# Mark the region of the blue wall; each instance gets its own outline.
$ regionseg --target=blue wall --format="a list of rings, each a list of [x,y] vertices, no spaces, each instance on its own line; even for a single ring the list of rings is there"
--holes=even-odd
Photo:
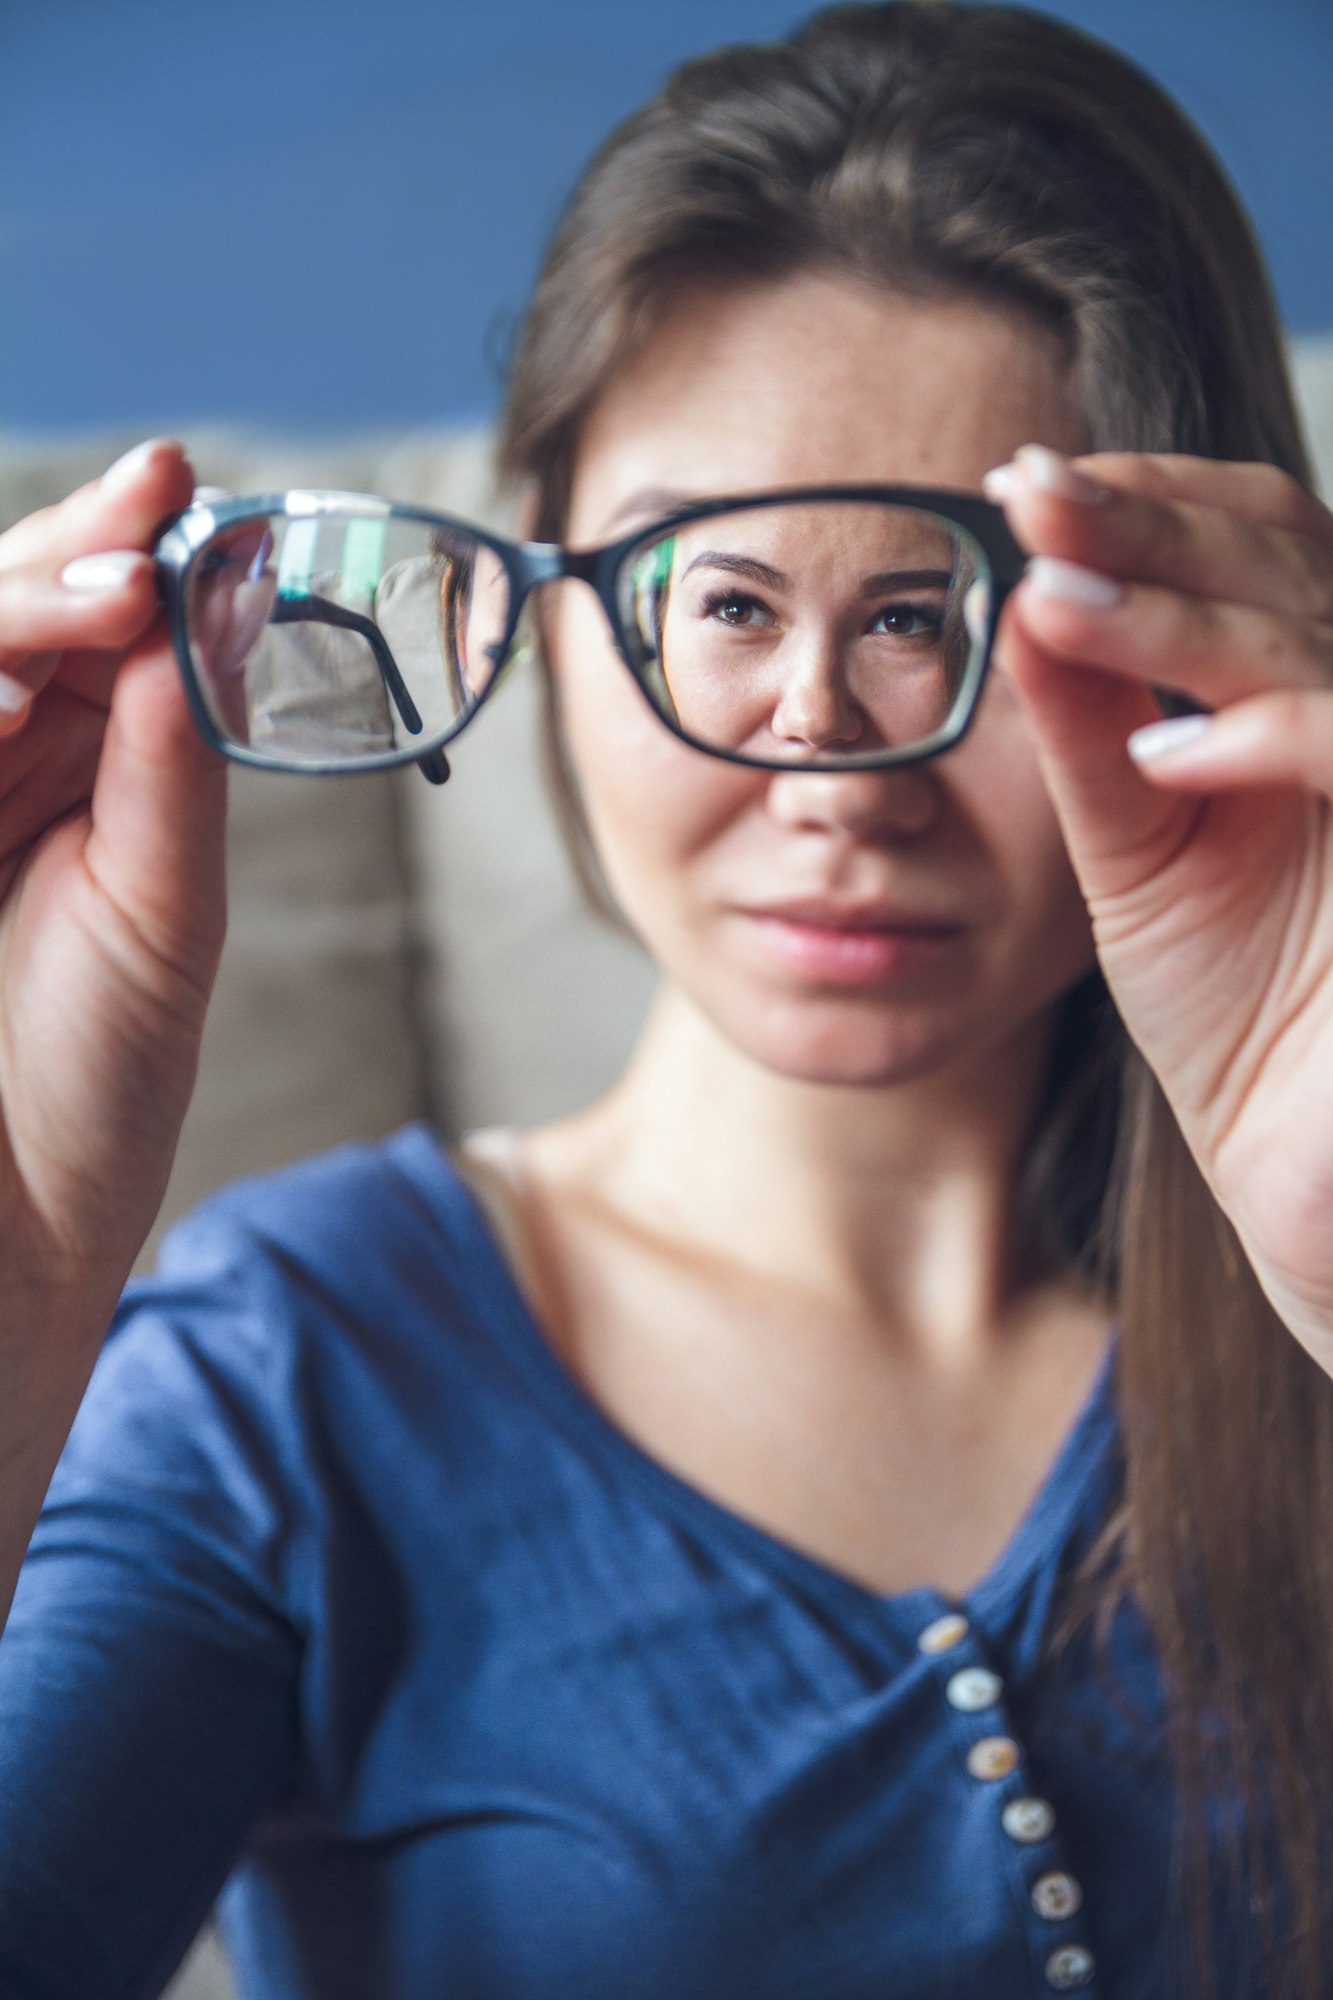
[[[304,430],[473,419],[495,408],[497,343],[523,301],[544,236],[588,151],[683,56],[727,40],[773,37],[810,9],[796,0],[484,0],[0,0],[0,426],[40,431],[161,426],[216,417]],[[1266,245],[1287,322],[1297,333],[1333,329],[1333,189],[1329,135],[1333,102],[1333,4],[1328,0],[1067,0],[1049,9],[1112,41],[1156,73],[1209,135],[1247,200]]]

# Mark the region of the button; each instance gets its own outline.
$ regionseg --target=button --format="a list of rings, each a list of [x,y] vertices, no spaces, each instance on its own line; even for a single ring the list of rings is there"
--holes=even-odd
[[[1066,1945],[1052,1952],[1045,1962],[1045,1972],[1048,1983],[1057,1991],[1068,1991],[1086,1985],[1091,1979],[1095,1970],[1095,1962],[1091,1953],[1081,1945]]]
[[[1067,1872],[1056,1871],[1041,1875],[1033,1885],[1031,1892],[1032,1905],[1039,1915],[1050,1920],[1064,1919],[1075,1913],[1082,1904],[1083,1894],[1080,1884]]]
[[[991,1780],[1002,1778],[1010,1773],[1019,1763],[1021,1756],[1019,1745],[1011,1738],[1003,1736],[994,1736],[981,1739],[973,1745],[967,1756],[966,1763],[970,1774],[980,1779]]]
[[[1028,1844],[1039,1842],[1047,1838],[1054,1828],[1055,1816],[1053,1809],[1047,1801],[1033,1797],[1023,1797],[1008,1802],[1002,1814],[1002,1827],[1016,1841]]]
[[[999,1676],[985,1668],[974,1667],[962,1669],[952,1675],[946,1686],[946,1697],[953,1707],[970,1712],[992,1707],[998,1701],[1004,1686]]]
[[[970,1629],[968,1620],[959,1613],[948,1613],[935,1620],[919,1634],[917,1642],[919,1650],[924,1653],[933,1654],[945,1651],[957,1644],[965,1637]]]

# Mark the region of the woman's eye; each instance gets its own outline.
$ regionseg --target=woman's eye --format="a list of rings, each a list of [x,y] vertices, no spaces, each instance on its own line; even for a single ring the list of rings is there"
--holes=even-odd
[[[217,550],[205,550],[196,558],[197,572],[200,577],[213,577],[225,571],[240,572],[247,568],[248,558],[242,559],[232,550],[221,549]]]
[[[273,551],[273,539],[270,532],[266,531],[257,538],[250,535],[241,540],[204,548],[196,558],[196,574],[204,578],[217,576],[225,572],[255,580],[262,577]]]
[[[743,628],[755,626],[768,621],[771,616],[765,607],[754,597],[731,591],[706,596],[701,607],[701,615],[730,626]]]
[[[942,630],[943,622],[942,614],[933,607],[902,602],[885,606],[877,615],[870,628],[872,633],[883,633],[888,636],[912,638],[937,638]]]

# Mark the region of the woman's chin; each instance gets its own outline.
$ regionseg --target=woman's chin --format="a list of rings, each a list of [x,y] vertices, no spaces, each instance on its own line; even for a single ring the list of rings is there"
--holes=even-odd
[[[941,1025],[903,1011],[895,1018],[867,1018],[866,1010],[788,1002],[784,1005],[736,1009],[731,1019],[714,1018],[727,1036],[756,1064],[791,1080],[844,1088],[882,1088],[908,1082],[936,1070],[949,1060]]]

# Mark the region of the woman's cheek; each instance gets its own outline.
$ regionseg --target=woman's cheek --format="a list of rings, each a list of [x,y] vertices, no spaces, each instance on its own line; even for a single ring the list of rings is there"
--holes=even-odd
[[[1096,956],[1091,920],[1055,811],[1030,742],[1016,725],[1005,742],[995,731],[987,781],[979,786],[972,802],[974,827],[987,855],[999,907],[1006,915],[996,934],[996,944],[1013,980],[1038,1004],[1068,987],[1088,969]]]

